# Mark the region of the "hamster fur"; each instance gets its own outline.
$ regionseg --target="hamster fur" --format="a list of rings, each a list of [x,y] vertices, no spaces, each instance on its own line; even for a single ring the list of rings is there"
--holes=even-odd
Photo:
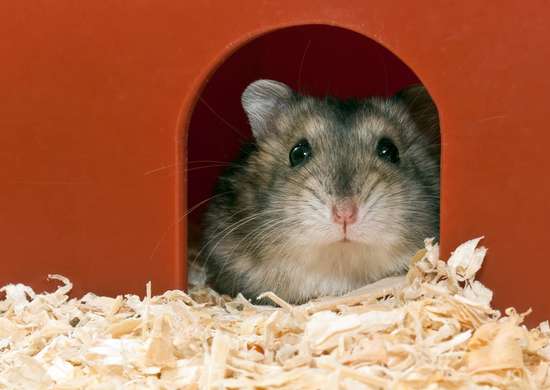
[[[282,83],[269,80],[258,80],[247,87],[242,96],[242,104],[251,125],[254,141],[242,148],[240,156],[220,178],[204,220],[203,254],[209,281],[218,292],[234,295],[240,292],[252,300],[267,290],[292,303],[301,303],[321,295],[338,295],[385,277],[405,272],[411,257],[422,246],[425,238],[439,236],[439,173],[440,135],[437,109],[425,89],[420,86],[413,86],[388,99],[374,97],[362,100],[319,99],[298,94]]]

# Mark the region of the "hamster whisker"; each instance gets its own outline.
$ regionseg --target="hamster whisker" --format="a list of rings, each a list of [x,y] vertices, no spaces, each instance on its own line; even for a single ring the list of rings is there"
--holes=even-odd
[[[188,171],[196,170],[201,168],[201,167],[191,166],[193,164],[197,164],[201,163],[210,164],[203,167],[220,166],[220,167],[224,166],[229,167],[244,167],[244,165],[231,162],[224,161],[210,160],[196,160],[194,161],[188,161],[187,164],[188,168],[182,171],[181,167],[186,164],[183,162],[168,165],[147,171],[143,174],[146,176],[174,168],[177,172]]]
[[[215,163],[224,164],[233,165],[234,163],[230,161],[212,160],[190,160],[189,162],[188,160],[188,165],[189,165],[197,163]]]
[[[236,211],[228,216],[223,220],[218,222],[220,223],[214,227],[214,229],[213,234],[216,235],[222,232],[223,228],[228,228],[231,227],[226,225],[231,221],[234,220],[237,215],[240,214],[244,214],[244,217],[240,217],[239,216],[238,221],[246,217],[248,212],[254,208],[250,206],[248,207],[243,207],[243,208]],[[210,240],[206,242],[207,245],[210,241]]]
[[[207,103],[205,99],[201,96],[199,99],[200,102],[213,114],[228,127],[242,140],[245,140],[246,138],[237,127],[236,127],[230,123],[219,114]]]
[[[253,215],[251,216],[245,217],[241,219],[236,222],[231,224],[219,233],[214,236],[211,240],[203,246],[197,255],[197,258],[201,254],[203,250],[208,248],[210,242],[218,241],[210,250],[203,261],[206,266],[212,254],[223,240],[237,229],[258,218],[260,215]],[[218,239],[216,238],[221,237]]]
[[[320,191],[315,190],[315,189],[310,186],[306,185],[304,181],[301,181],[295,178],[294,178],[289,177],[285,179],[290,183],[294,183],[299,187],[308,191],[322,203],[326,203],[327,202],[323,199],[322,199],[319,193]],[[315,178],[318,182],[322,188],[322,184],[319,179],[318,179],[312,174],[311,173],[311,177]]]
[[[311,45],[311,39],[309,39],[307,44],[305,48],[302,56],[300,62],[298,74],[297,87],[298,92],[302,92],[301,86],[302,76],[303,67],[304,65],[306,56],[309,49]]]
[[[234,249],[235,251],[239,247],[241,243],[250,237],[249,241],[246,248],[250,247],[251,243],[255,247],[259,241],[259,238],[272,230],[274,226],[277,226],[282,223],[287,221],[284,216],[282,217],[278,217],[273,219],[269,219],[253,229],[253,230],[244,236],[237,244]]]
[[[274,228],[284,224],[288,224],[289,220],[285,217],[269,221],[269,223],[263,226],[261,230],[259,229],[257,230],[257,234],[254,235],[244,249],[245,250],[249,248],[251,251],[255,251],[259,250],[263,247],[265,242],[273,235],[273,233],[279,231]],[[285,233],[281,228],[281,234],[276,238],[282,237]],[[276,240],[270,240],[271,243],[274,244]],[[268,226],[268,229],[264,228]]]
[[[236,251],[237,247],[234,247],[229,254],[225,256],[226,261],[224,262],[222,266],[219,270],[218,272],[218,276],[215,281],[216,283],[218,280],[220,275],[222,275],[225,268],[228,263],[230,263],[233,258],[233,255]],[[212,250],[208,255],[205,261],[205,264],[207,264],[209,260],[212,253]],[[224,238],[222,237],[214,247],[215,248]]]
[[[207,165],[198,167],[194,167],[186,169],[185,171],[188,172],[195,171],[203,169],[215,168],[226,167],[231,166],[227,164],[213,164],[211,165]]]
[[[327,203],[320,195],[318,191],[317,191],[313,188],[302,183],[302,189],[305,190],[312,195],[318,200],[322,203],[325,204]],[[302,201],[303,203],[304,199],[302,198],[297,198],[297,199]]]
[[[377,205],[379,201],[385,197],[386,197],[386,193],[382,192],[381,192],[379,196],[373,199],[372,200],[372,196],[374,193],[375,188],[381,184],[382,180],[381,179],[377,179],[370,189],[366,192],[366,196],[364,200],[362,198],[362,201],[367,209],[372,209]],[[369,204],[369,199],[371,202],[370,206]]]
[[[205,249],[212,243],[217,240],[217,242],[211,249],[204,261],[205,265],[208,261],[208,260],[217,247],[228,235],[232,233],[236,230],[250,222],[264,215],[281,211],[276,209],[266,210],[247,216],[236,221],[237,222],[232,223],[220,232],[217,233],[201,247],[201,250],[197,253],[196,258],[198,258],[203,251]],[[225,233],[225,235],[219,239],[217,238]]]
[[[169,169],[174,168],[178,166],[182,166],[183,163],[175,163],[177,164],[172,164],[154,169],[144,172],[144,176],[150,175],[155,173],[163,171]]]
[[[284,218],[279,219],[281,220],[275,222],[272,220],[263,223],[243,237],[234,247],[228,255],[226,256],[229,261],[225,262],[221,268],[218,275],[217,282],[219,275],[223,274],[225,267],[230,261],[237,250],[242,243],[250,236],[247,246],[243,248],[243,252],[247,252],[250,242],[254,242],[253,246],[250,248],[250,252],[253,253],[257,250],[260,249],[266,240],[265,238],[260,240],[260,237],[262,237],[262,233],[268,237],[274,231],[273,227],[281,224],[285,222]],[[265,229],[265,228],[269,226],[269,229]]]
[[[177,221],[173,222],[163,233],[157,242],[153,249],[149,258],[149,261],[152,261],[156,252],[160,246],[162,242],[166,239],[167,234],[183,221],[190,213],[194,211],[202,205],[215,198],[223,196],[229,193],[233,192],[233,189],[228,191],[222,192],[214,195],[196,204],[185,212],[184,214],[179,217]]]
[[[202,252],[210,242],[218,236],[218,234],[223,233],[221,227],[225,226],[226,224],[236,216],[243,213],[246,215],[247,212],[253,208],[251,207],[245,207],[240,209],[228,216],[222,221],[217,226],[213,233],[212,239],[209,240],[205,243],[201,243],[201,247],[200,247],[198,252],[195,257],[191,261],[189,258],[186,260],[192,264],[196,264],[200,262],[200,256]]]

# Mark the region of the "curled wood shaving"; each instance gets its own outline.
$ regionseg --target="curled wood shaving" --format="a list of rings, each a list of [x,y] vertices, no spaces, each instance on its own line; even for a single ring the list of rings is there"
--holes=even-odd
[[[438,246],[426,240],[426,248],[413,257],[408,275],[385,279],[340,297],[325,297],[300,306],[291,305],[269,292],[263,295],[279,307],[253,305],[241,296],[231,299],[202,286],[196,287],[187,294],[181,291],[168,291],[160,296],[151,296],[149,283],[144,300],[137,296],[101,297],[90,293],[79,299],[67,297],[73,284],[59,274],[50,276],[62,284],[55,292],[38,294],[29,287],[19,284],[3,286],[4,299],[0,303],[0,388],[43,389],[102,389],[127,388],[176,389],[265,388],[290,389],[455,389],[550,388],[550,326],[547,321],[530,330],[521,324],[525,316],[510,308],[503,314],[491,308],[492,292],[473,278],[482,265],[485,252],[476,239],[457,247],[447,263],[440,260]]]

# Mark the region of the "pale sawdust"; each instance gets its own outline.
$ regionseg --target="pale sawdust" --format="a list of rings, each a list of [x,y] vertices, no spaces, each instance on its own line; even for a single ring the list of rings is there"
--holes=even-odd
[[[37,294],[25,285],[8,285],[3,288],[7,298],[0,302],[0,388],[43,389],[132,389],[137,388],[175,389],[264,388],[297,389],[431,389],[550,388],[550,328],[547,321],[530,330],[521,324],[524,316],[509,308],[504,316],[489,306],[493,293],[473,278],[483,262],[485,248],[477,248],[479,240],[472,240],[458,247],[447,263],[440,260],[438,247],[427,240],[425,249],[414,258],[408,276],[385,279],[342,297],[328,297],[299,306],[292,306],[272,294],[265,294],[281,307],[254,306],[240,296],[232,300],[205,288],[196,288],[188,294],[181,291],[168,291],[161,296],[151,297],[150,291],[144,299],[131,295],[110,298],[88,294],[80,299],[68,299],[71,282],[61,276],[51,275],[63,284],[54,293]]]

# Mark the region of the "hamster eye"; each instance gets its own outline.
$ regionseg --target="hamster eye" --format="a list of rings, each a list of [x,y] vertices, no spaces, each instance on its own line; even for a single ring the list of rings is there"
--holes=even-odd
[[[289,156],[290,163],[292,167],[300,165],[306,162],[311,157],[312,153],[311,147],[308,141],[304,139],[300,141],[295,145],[294,145],[290,151]]]
[[[388,138],[383,137],[379,140],[376,148],[378,156],[382,159],[395,164],[399,162],[399,150],[392,141]]]

